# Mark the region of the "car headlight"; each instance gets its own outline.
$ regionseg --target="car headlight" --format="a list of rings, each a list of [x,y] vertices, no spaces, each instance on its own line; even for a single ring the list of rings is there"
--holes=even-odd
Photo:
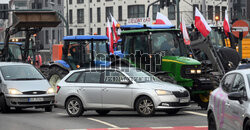
[[[54,94],[55,92],[53,88],[49,88],[47,91],[47,94]]]
[[[171,95],[172,93],[168,91],[164,90],[155,90],[158,95]]]
[[[8,93],[14,95],[19,95],[24,94],[18,90],[14,88],[10,88],[9,90],[8,88]]]

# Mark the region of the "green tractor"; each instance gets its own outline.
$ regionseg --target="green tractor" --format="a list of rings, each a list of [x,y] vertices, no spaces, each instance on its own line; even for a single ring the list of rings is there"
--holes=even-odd
[[[121,32],[122,44],[122,51],[124,55],[124,59],[119,59],[111,63],[112,66],[135,66],[139,68],[143,69],[153,74],[163,81],[165,81],[179,84],[179,85],[183,86],[190,91],[192,100],[198,103],[202,108],[206,108],[208,104],[209,94],[214,88],[213,82],[210,80],[209,76],[204,76],[202,72],[202,67],[200,62],[194,59],[187,57],[189,56],[189,52],[184,43],[180,34],[180,29],[174,29],[174,26],[154,25],[125,25],[120,27],[124,30]]]

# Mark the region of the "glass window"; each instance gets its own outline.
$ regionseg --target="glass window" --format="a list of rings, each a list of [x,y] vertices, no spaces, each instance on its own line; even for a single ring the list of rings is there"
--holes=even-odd
[[[0,69],[5,80],[40,80],[45,79],[40,73],[40,72],[31,65],[13,65],[9,66],[4,66],[0,68]]]
[[[232,87],[235,76],[235,74],[230,74],[225,77],[224,78],[222,81],[222,87],[224,91],[229,92],[230,92],[230,88]]]
[[[101,28],[97,28],[97,34],[100,35],[101,35]]]
[[[72,0],[69,0],[69,4],[72,4]]]
[[[84,3],[84,0],[77,0],[77,3]]]
[[[100,83],[101,72],[86,72],[85,75],[86,73],[85,79],[85,83]]]
[[[128,18],[140,18],[145,17],[145,5],[129,5],[128,8]]]
[[[77,23],[84,23],[84,9],[77,9]]]
[[[245,91],[245,84],[243,76],[239,74],[237,74],[235,78],[234,83],[232,87],[231,92],[240,92]]]
[[[170,5],[168,8],[168,16],[169,20],[175,20],[175,5]]]
[[[209,20],[213,20],[213,6],[208,6],[208,18]]]
[[[77,29],[77,35],[84,35],[84,29]]]
[[[91,24],[92,22],[92,8],[90,8],[90,10],[89,14],[90,12],[89,16],[90,18],[89,19]]]
[[[57,4],[58,2],[58,5],[61,5],[61,0],[58,0]]]
[[[83,72],[79,77],[77,80],[78,83],[85,83],[85,72]]]
[[[153,13],[152,12],[153,16],[153,20],[156,20],[157,12],[160,12],[160,8],[159,5],[153,5],[153,11],[152,9]]]
[[[66,82],[76,82],[76,81],[81,73],[80,72],[76,72],[74,73],[70,76],[70,77],[66,79]]]
[[[181,55],[180,52],[179,43],[175,35],[171,33],[167,32],[162,32],[160,33],[154,33],[150,36],[153,36],[151,37],[152,41],[152,52],[154,53],[165,52],[166,55],[177,56]]]
[[[113,15],[113,7],[106,7],[106,18],[108,18],[110,19],[110,14]],[[107,19],[106,20],[107,23]]]
[[[117,71],[105,71],[104,74],[104,83],[117,84],[119,84],[122,79],[123,81],[126,77],[121,73]]]
[[[121,21],[122,21],[122,6],[118,6],[118,20]]]
[[[98,23],[101,22],[101,10],[99,6],[97,9],[97,21]]]
[[[215,16],[219,16],[219,21],[221,17],[220,16],[220,6],[215,6]]]
[[[225,12],[227,8],[228,7],[222,7],[222,20],[224,20],[225,16]],[[230,12],[230,14],[231,14],[231,13]]]
[[[69,10],[69,23],[72,24],[73,22],[73,11],[71,10]]]

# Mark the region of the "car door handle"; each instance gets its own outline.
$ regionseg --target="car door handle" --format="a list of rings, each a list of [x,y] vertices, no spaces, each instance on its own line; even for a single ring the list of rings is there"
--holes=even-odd
[[[226,102],[225,105],[228,107],[230,107],[230,103]]]

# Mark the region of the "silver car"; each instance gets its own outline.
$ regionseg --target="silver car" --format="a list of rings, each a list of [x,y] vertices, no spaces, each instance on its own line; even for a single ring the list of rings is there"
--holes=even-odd
[[[29,64],[19,63],[10,63],[0,62],[0,107],[2,112],[8,112],[12,106],[19,110],[23,108],[33,107],[40,108],[45,108],[45,111],[49,112],[52,111],[52,106],[54,105],[55,97],[54,89],[52,88],[48,82],[44,77],[36,68]]]
[[[78,116],[82,115],[84,111],[89,110],[94,110],[101,115],[104,115],[108,113],[112,110],[136,110],[140,115],[145,116],[149,116],[153,115],[156,110],[160,111],[164,111],[170,114],[175,114],[181,109],[185,107],[189,106],[190,96],[188,91],[184,88],[180,86],[173,84],[161,81],[154,76],[148,73],[138,69],[134,68],[128,68],[124,67],[120,68],[87,69],[72,71],[60,81],[57,87],[58,88],[56,96],[56,106],[65,108],[69,116]]]
[[[250,69],[243,69],[245,70],[240,70],[232,71],[226,74],[222,79],[219,87],[212,92],[210,97],[208,109],[208,126],[209,130],[250,130]]]

